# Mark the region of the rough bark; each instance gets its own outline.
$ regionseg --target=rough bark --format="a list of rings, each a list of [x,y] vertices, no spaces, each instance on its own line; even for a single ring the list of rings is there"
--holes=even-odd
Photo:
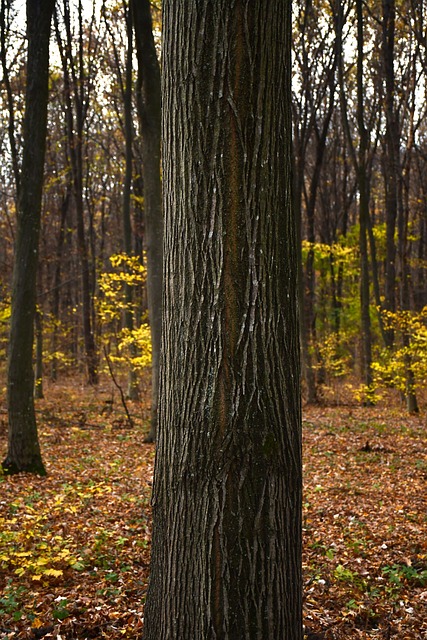
[[[138,64],[137,102],[142,132],[141,154],[144,185],[145,245],[147,256],[147,282],[148,312],[151,331],[152,351],[152,393],[151,426],[147,441],[154,441],[156,437],[158,417],[159,370],[162,324],[163,260],[163,223],[161,177],[161,155],[160,151],[161,131],[161,93],[160,70],[153,35],[151,11],[149,0],[133,0],[132,7],[134,18]]]
[[[301,639],[301,468],[297,234],[291,194],[290,51],[290,2],[277,3],[270,0],[189,0],[185,2],[164,1],[164,128],[165,282],[158,448],[153,495],[154,530],[151,575],[145,615],[145,640],[180,640]]]
[[[8,404],[9,426],[8,451],[2,466],[7,473],[26,471],[45,475],[38,439],[34,405],[34,381],[33,364],[34,322],[36,310],[36,279],[41,218],[41,207],[47,121],[49,47],[50,27],[55,0],[33,0],[27,3],[27,23],[28,41],[26,103],[23,133],[24,144],[20,185],[12,292],[12,309],[8,367]]]

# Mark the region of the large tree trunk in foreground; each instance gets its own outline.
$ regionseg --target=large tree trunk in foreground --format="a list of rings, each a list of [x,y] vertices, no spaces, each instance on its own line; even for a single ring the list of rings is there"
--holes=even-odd
[[[24,471],[45,474],[38,440],[34,404],[33,348],[34,336],[34,322],[36,310],[36,279],[38,256],[47,119],[49,43],[51,21],[55,0],[27,0],[27,19],[28,43],[26,105],[23,134],[24,143],[18,212],[12,292],[12,311],[9,350],[8,389],[9,434],[7,455],[2,465],[6,472],[13,473]]]
[[[298,254],[291,194],[290,51],[290,2],[277,3],[270,0],[195,0],[180,2],[164,2],[164,120],[165,286],[158,446],[153,497],[154,526],[151,577],[145,612],[145,640],[237,640],[242,639],[301,640],[301,466],[299,332],[297,316],[298,280]]]

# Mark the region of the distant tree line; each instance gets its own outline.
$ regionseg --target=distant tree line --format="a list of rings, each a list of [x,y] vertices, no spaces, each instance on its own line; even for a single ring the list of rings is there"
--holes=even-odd
[[[409,411],[417,411],[416,390],[425,384],[427,371],[425,355],[427,287],[426,279],[427,219],[426,175],[427,171],[426,85],[427,49],[425,34],[427,15],[427,3],[410,0],[387,0],[365,3],[360,0],[306,1],[294,4],[293,39],[293,104],[295,179],[295,201],[301,217],[302,249],[302,271],[301,275],[304,364],[304,376],[308,401],[317,402],[332,379],[352,373],[355,377],[355,390],[366,403],[375,401],[375,392],[382,386],[394,386],[405,395]]]

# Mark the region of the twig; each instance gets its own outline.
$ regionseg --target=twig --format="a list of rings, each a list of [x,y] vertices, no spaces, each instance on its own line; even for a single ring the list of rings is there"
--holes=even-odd
[[[121,396],[121,400],[127,416],[130,428],[133,428],[134,426],[133,420],[128,410],[125,398],[122,387],[120,385],[117,381],[114,375],[109,357],[107,353],[106,347],[104,345],[104,353],[109,370],[113,383],[117,387],[119,391]]]

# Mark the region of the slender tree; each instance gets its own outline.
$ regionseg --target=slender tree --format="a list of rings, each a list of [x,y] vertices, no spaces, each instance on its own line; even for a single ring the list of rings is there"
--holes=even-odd
[[[33,344],[34,340],[34,323],[36,311],[36,280],[41,213],[41,206],[47,121],[49,49],[50,29],[55,0],[27,0],[27,32],[28,36],[27,79],[23,136],[24,142],[21,172],[12,292],[12,310],[9,352],[8,377],[8,403],[9,425],[8,451],[2,466],[8,474],[23,471],[45,474],[38,440],[34,404]]]
[[[1,0],[0,11],[0,56],[2,72],[2,80],[4,84],[6,92],[6,99],[8,110],[8,134],[12,164],[16,188],[16,198],[18,198],[20,181],[20,171],[18,153],[16,141],[15,104],[13,92],[9,75],[9,71],[7,61],[7,44],[10,28],[9,20],[10,18],[9,14],[11,9],[11,2],[7,0]]]
[[[394,60],[395,38],[395,0],[382,0],[382,25],[383,37],[382,50],[385,93],[385,114],[386,118],[384,176],[385,182],[386,234],[386,260],[385,283],[385,308],[389,311],[395,311],[396,305],[396,253],[395,238],[398,204],[398,184],[399,152],[399,126],[395,106],[395,79]],[[392,346],[394,339],[393,330],[386,331],[387,346]]]
[[[301,473],[297,231],[291,196],[290,39],[291,3],[268,0],[188,0],[184,2],[165,0],[164,6],[164,92],[163,96],[165,241],[164,273],[165,283],[158,445],[153,498],[154,522],[151,579],[145,607],[145,640],[244,639],[301,640]]]
[[[364,101],[366,96],[364,78],[364,36],[365,30],[364,23],[363,4],[361,0],[356,0],[357,49],[356,70],[356,113],[358,140],[357,151],[352,137],[348,115],[348,106],[344,95],[343,53],[341,49],[339,70],[340,86],[340,98],[343,124],[356,177],[359,196],[359,221],[360,277],[361,334],[362,355],[361,362],[362,378],[368,392],[365,402],[370,402],[369,395],[372,385],[372,337],[370,313],[370,291],[368,241],[369,203],[370,194],[369,189],[368,164],[369,134],[365,121]]]
[[[161,136],[161,94],[160,69],[155,46],[150,5],[149,0],[132,0],[133,13],[135,28],[138,63],[137,95],[138,111],[141,124],[142,136],[141,150],[144,187],[144,206],[145,240],[147,255],[147,283],[148,307],[152,344],[152,396],[151,427],[147,441],[153,441],[156,437],[158,417],[158,397],[160,350],[162,326],[163,256],[163,215],[162,208],[160,146]]]
[[[85,64],[91,68],[93,59],[96,55],[95,42],[92,38],[92,29],[89,28],[87,50],[91,55],[89,61],[85,60],[84,50],[83,1],[78,1],[77,10],[79,30],[76,55],[73,50],[73,38],[71,27],[69,0],[63,0],[65,36],[64,43],[56,19],[56,36],[64,73],[64,87],[65,111],[72,189],[74,199],[76,222],[77,240],[81,269],[82,317],[88,383],[96,385],[99,379],[98,370],[98,356],[93,324],[93,293],[94,285],[91,270],[89,244],[85,221],[84,184],[85,155],[84,150],[85,125],[90,101],[93,79],[88,80]]]
[[[362,376],[368,391],[366,401],[370,403],[369,394],[372,384],[372,338],[370,312],[370,281],[369,270],[368,239],[367,235],[369,212],[369,185],[367,171],[368,133],[365,123],[364,110],[363,54],[364,42],[364,25],[362,0],[356,0],[357,28],[357,118],[359,138],[357,169],[357,176],[359,192],[359,239],[361,266],[360,297],[361,307],[362,347]]]

